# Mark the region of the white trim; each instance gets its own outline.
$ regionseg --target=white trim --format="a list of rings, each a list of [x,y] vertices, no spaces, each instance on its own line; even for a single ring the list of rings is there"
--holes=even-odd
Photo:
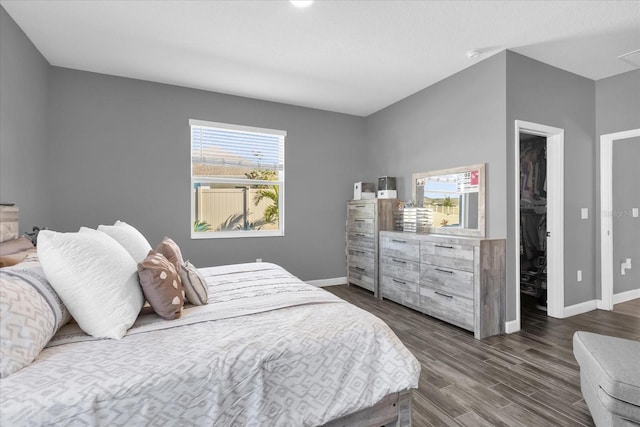
[[[597,300],[590,300],[585,302],[566,307],[564,309],[564,314],[563,318],[569,317],[588,312],[597,309]]]
[[[521,329],[520,324],[520,320],[518,319],[519,320],[509,321],[505,323],[505,331],[508,335],[512,333],[517,332]]]
[[[515,328],[514,332],[521,329],[520,268],[520,168],[520,132],[547,137],[547,229],[551,237],[548,241],[547,252],[547,284],[548,288],[547,313],[550,317],[564,318],[564,181],[564,129],[519,120],[515,120],[514,176],[514,195],[515,213],[513,234],[515,238],[515,263],[516,323],[510,327]]]
[[[225,123],[215,122],[193,119],[189,119],[189,126],[203,126],[210,127],[219,128],[232,131],[236,131],[256,133],[260,133],[270,135],[287,136],[287,131],[249,126]]]
[[[339,285],[343,285],[347,284],[347,277],[335,277],[337,278],[320,279],[314,280],[310,280],[306,281],[306,283],[317,287],[322,287]]]
[[[616,141],[640,136],[640,128],[626,131],[601,135],[600,140],[600,205],[601,227],[601,308],[609,311],[613,309],[613,279],[614,275],[613,266],[613,198],[612,181],[613,159],[613,142]]]
[[[616,304],[617,304],[640,298],[640,289],[633,289],[633,290],[622,292],[617,294],[613,294],[613,298],[612,298],[614,306]]]

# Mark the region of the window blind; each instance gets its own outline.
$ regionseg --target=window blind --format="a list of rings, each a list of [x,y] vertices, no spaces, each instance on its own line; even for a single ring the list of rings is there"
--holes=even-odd
[[[192,164],[207,166],[205,174],[212,176],[226,176],[238,174],[237,170],[248,170],[259,169],[279,172],[284,170],[284,141],[286,133],[282,131],[213,123],[206,125],[199,121],[191,121]]]

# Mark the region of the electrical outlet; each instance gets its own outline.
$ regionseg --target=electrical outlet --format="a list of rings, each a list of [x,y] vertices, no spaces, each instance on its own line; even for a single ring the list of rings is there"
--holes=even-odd
[[[256,258],[256,262],[259,262],[257,263],[262,262],[262,258]]]
[[[630,269],[632,268],[631,263],[631,258],[626,258],[626,261],[624,265],[625,265],[625,268]]]
[[[637,208],[632,208],[632,217],[639,217],[639,209]]]
[[[625,263],[621,263],[621,275],[626,275],[626,267]]]
[[[581,211],[581,218],[584,219],[588,219],[588,208],[582,208]]]
[[[577,281],[580,282],[582,281],[582,270],[577,270]]]

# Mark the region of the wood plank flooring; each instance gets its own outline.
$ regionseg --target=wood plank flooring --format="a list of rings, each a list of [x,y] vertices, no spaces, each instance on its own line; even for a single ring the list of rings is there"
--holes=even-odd
[[[640,298],[635,298],[637,299],[630,300],[623,303],[615,304],[613,307],[613,311],[615,312],[624,314],[635,317],[640,318]]]
[[[548,318],[545,313],[523,303],[520,332],[476,340],[471,333],[389,301],[376,300],[371,293],[354,286],[339,285],[323,288],[372,313],[386,322],[421,363],[422,369],[418,390],[413,391],[412,426],[594,426],[593,422],[580,390],[579,369],[572,352],[572,336],[575,331],[582,330],[640,341],[640,318],[621,313],[598,310],[565,319]]]

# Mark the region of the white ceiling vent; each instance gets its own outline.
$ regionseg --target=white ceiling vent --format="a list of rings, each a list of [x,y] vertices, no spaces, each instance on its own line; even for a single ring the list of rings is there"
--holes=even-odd
[[[631,65],[636,68],[640,68],[640,49],[635,50],[622,55],[618,56],[618,60],[619,59]]]

